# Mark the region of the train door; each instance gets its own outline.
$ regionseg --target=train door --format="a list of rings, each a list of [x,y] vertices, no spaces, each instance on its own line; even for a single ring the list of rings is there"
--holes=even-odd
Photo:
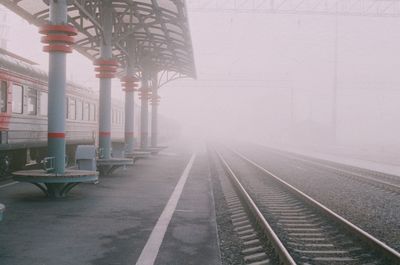
[[[7,144],[8,142],[8,134],[10,118],[11,108],[11,92],[9,88],[9,82],[8,82],[4,80],[0,80],[0,144]]]

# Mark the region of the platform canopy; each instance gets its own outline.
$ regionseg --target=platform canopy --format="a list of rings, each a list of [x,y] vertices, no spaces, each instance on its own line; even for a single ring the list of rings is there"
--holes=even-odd
[[[128,55],[127,50],[128,40],[133,38],[136,46],[136,53],[137,63],[140,68],[145,64],[154,71],[163,72],[174,72],[185,77],[196,77],[193,52],[185,0],[109,0],[112,4],[114,15],[113,42],[113,55],[119,62],[122,67],[126,65]],[[101,24],[100,12],[103,0],[68,0],[68,22],[79,30],[76,40],[75,49],[93,61],[99,57],[101,36],[103,31]],[[49,0],[0,0],[2,4],[31,23],[38,26],[48,23],[49,13]]]

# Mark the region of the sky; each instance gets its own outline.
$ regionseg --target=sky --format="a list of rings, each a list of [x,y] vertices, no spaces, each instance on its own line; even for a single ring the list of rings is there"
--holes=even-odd
[[[198,78],[194,80],[188,79],[173,81],[160,89],[161,101],[160,112],[178,121],[186,133],[200,137],[212,136],[229,137],[262,142],[284,142],[300,139],[305,142],[319,139],[329,141],[327,135],[331,130],[334,78],[334,63],[337,59],[337,138],[338,143],[344,145],[368,145],[387,148],[400,147],[399,133],[400,71],[400,18],[338,17],[338,36],[337,57],[335,57],[335,16],[238,13],[213,13],[189,12],[189,16]],[[37,62],[41,68],[47,69],[47,55],[41,51],[42,47],[37,28],[10,13],[7,20],[10,26],[8,46],[10,50]],[[68,79],[97,90],[98,85],[92,65],[86,58],[75,52],[68,56]],[[113,92],[115,97],[122,97],[119,81],[113,81]]]

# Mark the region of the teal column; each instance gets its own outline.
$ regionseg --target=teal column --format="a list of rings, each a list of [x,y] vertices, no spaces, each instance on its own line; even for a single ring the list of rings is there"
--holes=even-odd
[[[136,89],[138,81],[134,76],[126,76],[121,79],[125,92],[125,146],[125,150],[126,154],[131,154],[134,150],[134,93]]]
[[[65,117],[66,75],[66,53],[73,52],[70,46],[74,41],[73,36],[77,34],[76,29],[67,24],[67,0],[51,0],[49,4],[50,5],[49,24],[42,26],[38,32],[46,36],[42,37],[42,42],[48,44],[42,49],[49,54],[48,107],[48,153],[49,157],[54,157],[54,162],[53,167],[55,173],[62,174],[65,172]]]
[[[143,75],[142,86],[140,90],[141,110],[140,131],[140,147],[145,150],[148,146],[148,110],[149,88],[149,78],[148,73],[144,72],[143,71]]]
[[[128,154],[132,154],[134,151],[134,93],[138,85],[139,80],[135,76],[136,49],[135,42],[132,38],[128,40],[127,47],[128,54],[127,59],[127,63],[126,76],[122,80],[125,93],[125,152]]]
[[[151,112],[151,147],[157,147],[158,145],[158,107],[160,98],[158,95],[158,76],[156,73],[153,77],[152,87],[151,102],[151,107],[152,105]]]
[[[100,78],[99,87],[100,85],[99,112],[99,146],[101,159],[111,159],[111,81],[115,76],[118,64],[116,60],[112,58],[112,39],[113,17],[113,12],[111,4],[111,1],[104,1],[101,10],[101,19],[103,30],[103,36],[100,49],[100,58],[93,63],[97,66],[95,69],[98,73],[96,77]]]

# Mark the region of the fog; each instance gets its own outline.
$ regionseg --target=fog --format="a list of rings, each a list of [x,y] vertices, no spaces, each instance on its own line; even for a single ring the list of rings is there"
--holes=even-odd
[[[194,13],[190,16],[199,80],[175,82],[162,89],[165,99],[162,107],[166,112],[187,124],[193,125],[198,135],[216,134],[223,138],[232,137],[258,142],[275,144],[288,142],[317,144],[321,143],[354,146],[367,146],[380,149],[398,149],[399,121],[400,115],[398,111],[400,76],[398,72],[400,60],[398,54],[400,36],[399,19],[350,17],[338,17],[337,28],[337,51],[335,56],[335,32],[336,18],[331,16],[270,15],[262,14],[214,14]],[[337,117],[336,142],[334,138],[332,123],[333,95],[335,84],[335,60],[337,60]]]
[[[180,122],[184,135],[199,138],[235,139],[275,145],[338,146],[357,149],[361,147],[386,152],[398,152],[400,147],[400,113],[399,109],[400,95],[400,19],[392,18],[354,17],[336,16],[237,13],[221,13],[189,12],[189,16],[197,71],[197,80],[185,79],[174,81],[162,87],[160,91],[161,99],[160,112]],[[10,50],[38,62],[42,68],[47,69],[47,54],[41,52],[42,45],[37,29],[10,13],[9,18],[10,30],[8,46]],[[94,79],[93,65],[79,54],[75,53],[68,57],[68,77],[79,83],[96,89],[98,81]],[[337,94],[336,138],[333,127],[333,100],[335,81]],[[115,97],[123,97],[118,81],[113,81]],[[28,35],[30,48],[25,48]],[[335,51],[335,38],[338,44]]]

